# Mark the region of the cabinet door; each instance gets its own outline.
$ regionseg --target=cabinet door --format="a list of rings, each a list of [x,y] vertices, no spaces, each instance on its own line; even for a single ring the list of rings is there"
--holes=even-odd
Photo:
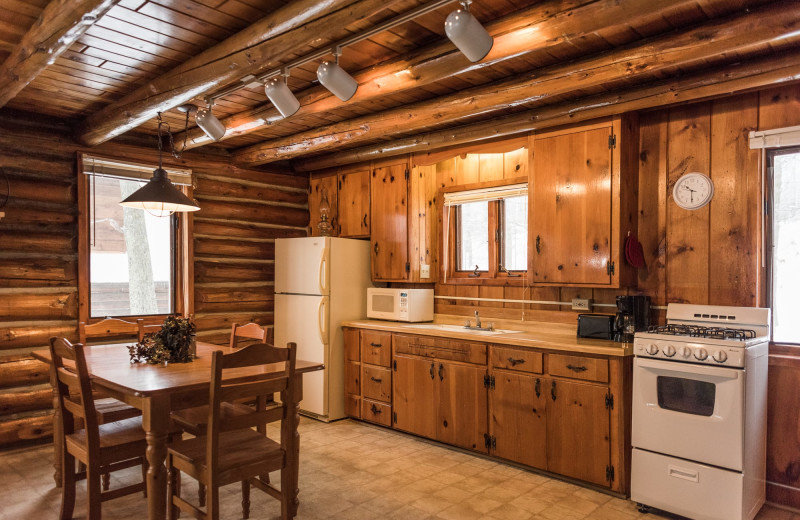
[[[438,403],[437,410],[436,439],[442,442],[486,453],[485,436],[487,432],[487,390],[484,384],[486,366],[461,365],[437,361],[435,378],[438,384],[437,399]]]
[[[396,428],[430,438],[435,438],[436,430],[435,425],[434,364],[433,360],[396,355],[393,362],[393,408]]]
[[[489,425],[490,433],[494,438],[494,454],[505,459],[541,469],[547,469],[546,433],[546,409],[550,380],[525,374],[498,370],[494,372],[495,386],[490,392],[490,410]]]
[[[612,278],[607,268],[611,253],[611,225],[612,217],[611,182],[612,150],[609,141],[613,131],[611,126],[534,140],[534,161],[530,194],[530,217],[529,228],[532,274],[533,281],[537,283],[576,284],[611,284]]]
[[[609,486],[610,482],[606,480],[606,470],[610,463],[610,418],[605,399],[608,392],[608,387],[562,381],[550,380],[547,389],[547,451],[548,471],[604,486]]]
[[[338,222],[337,176],[333,175],[326,177],[311,179],[310,183],[309,206],[309,212],[310,216],[309,225],[312,236],[319,236],[320,234],[318,225],[320,221],[320,214],[319,209],[324,191],[327,197],[330,208],[328,221],[331,226],[331,236],[337,236]]]
[[[409,276],[408,235],[407,197],[408,193],[406,175],[407,167],[405,163],[373,169],[371,183],[371,199],[374,207],[380,209],[371,213],[372,263],[372,280],[407,280]]]
[[[364,237],[370,235],[369,223],[370,219],[370,184],[369,169],[345,173],[339,173],[338,178],[338,235],[342,237]]]

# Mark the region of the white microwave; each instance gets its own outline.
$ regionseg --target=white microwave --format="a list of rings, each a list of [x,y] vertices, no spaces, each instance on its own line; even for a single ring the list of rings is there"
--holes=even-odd
[[[433,289],[410,289],[388,288],[367,288],[367,317],[378,319],[409,322],[433,321]]]

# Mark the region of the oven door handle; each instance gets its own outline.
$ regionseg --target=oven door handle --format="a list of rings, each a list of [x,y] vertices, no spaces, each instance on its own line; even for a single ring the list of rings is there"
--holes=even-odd
[[[700,365],[670,361],[657,360],[637,357],[634,364],[636,366],[666,373],[675,374],[691,374],[703,376],[712,377],[719,379],[737,379],[743,376],[743,371],[726,367],[710,366]]]

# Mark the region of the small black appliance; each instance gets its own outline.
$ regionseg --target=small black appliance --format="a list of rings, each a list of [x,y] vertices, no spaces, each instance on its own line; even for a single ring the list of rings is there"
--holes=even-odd
[[[632,295],[630,296],[617,296],[616,300],[617,310],[615,321],[615,331],[614,340],[618,342],[632,342],[635,331],[646,331],[650,323],[650,297],[642,295]]]

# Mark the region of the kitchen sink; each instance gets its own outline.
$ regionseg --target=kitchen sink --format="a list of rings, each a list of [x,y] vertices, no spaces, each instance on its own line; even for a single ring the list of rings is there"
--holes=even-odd
[[[441,331],[465,333],[483,336],[492,336],[496,335],[521,332],[516,330],[503,329],[485,330],[479,330],[466,328],[462,325],[426,323],[422,323],[420,324],[411,324],[407,325],[408,328],[426,330],[437,330]]]

